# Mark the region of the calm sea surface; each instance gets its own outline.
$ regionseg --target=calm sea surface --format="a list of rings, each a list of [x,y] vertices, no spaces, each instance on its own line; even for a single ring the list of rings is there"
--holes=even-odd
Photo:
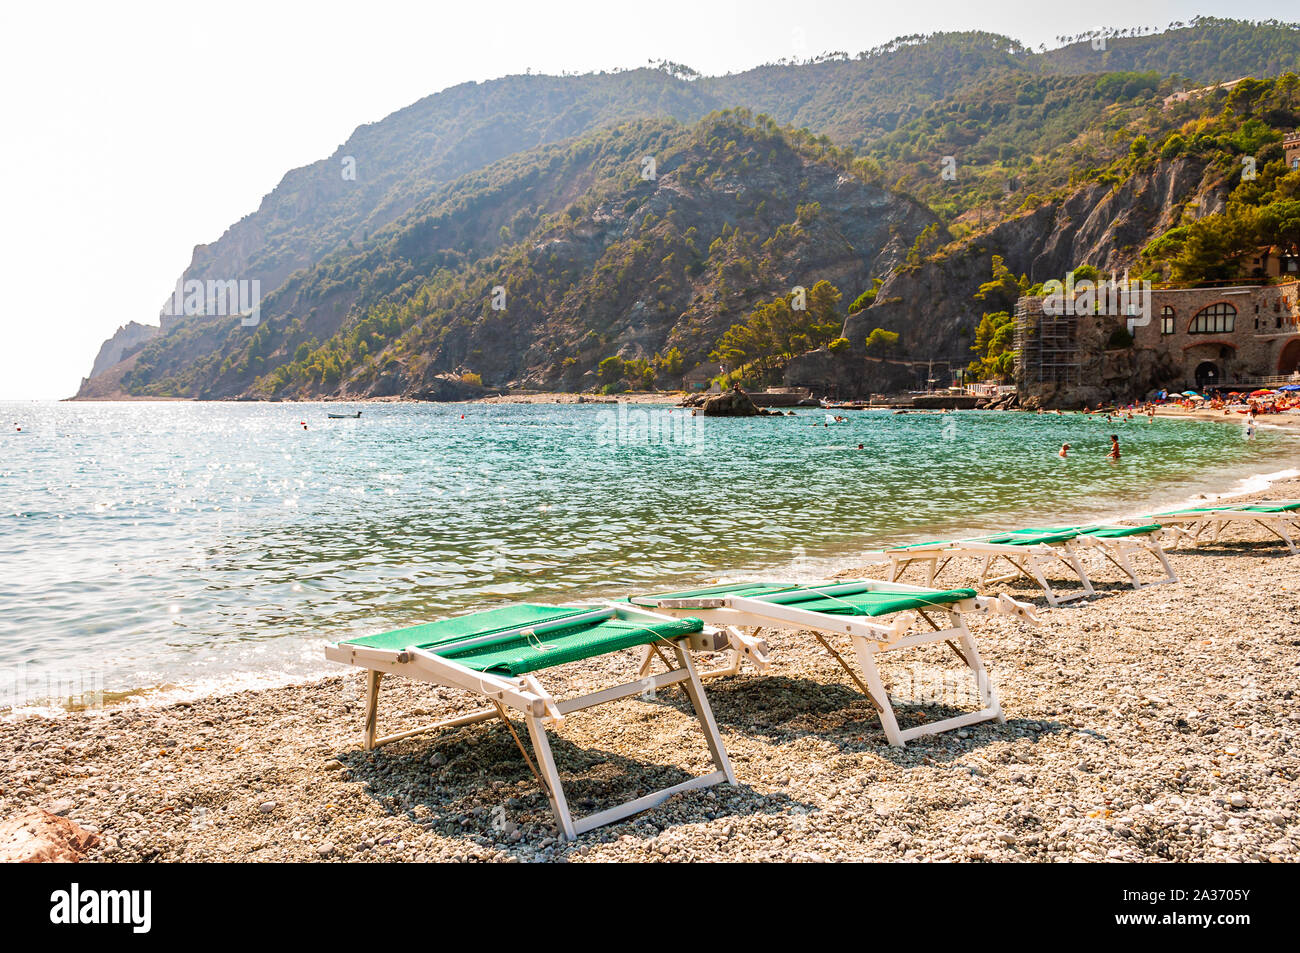
[[[322,671],[321,640],[393,627],[507,600],[564,600],[763,570],[818,576],[863,549],[936,534],[1132,512],[1294,465],[1297,438],[1265,427],[1254,444],[1222,424],[1164,420],[1107,423],[1074,415],[850,413],[847,423],[826,427],[823,411],[778,419],[706,420],[666,407],[543,405],[88,404],[0,403],[0,707],[32,698],[39,683],[89,672],[109,692],[168,685],[191,688]],[[1119,433],[1125,457],[1118,465],[1103,459],[1109,433]],[[361,419],[329,420],[325,414],[360,408]],[[1069,462],[1055,456],[1063,440],[1075,447]]]

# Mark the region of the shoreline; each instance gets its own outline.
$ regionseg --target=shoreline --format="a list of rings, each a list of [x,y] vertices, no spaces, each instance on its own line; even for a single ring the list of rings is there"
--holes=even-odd
[[[869,705],[820,646],[777,633],[772,670],[712,680],[706,685],[741,784],[685,794],[662,807],[565,844],[556,840],[546,802],[499,722],[419,736],[368,754],[359,749],[363,678],[353,671],[288,685],[165,703],[6,721],[0,728],[0,809],[7,817],[40,806],[101,834],[90,860],[878,860],[1300,860],[1300,770],[1295,753],[1300,724],[1293,702],[1300,560],[1254,535],[1170,556],[1181,582],[1135,592],[1105,569],[1096,572],[1097,598],[1050,609],[1032,591],[1012,584],[989,587],[1037,603],[1042,624],[1033,629],[996,616],[971,625],[997,686],[1008,718],[890,749]],[[679,750],[689,718],[676,695],[653,702],[625,701],[566,721],[555,751],[580,811],[678,770],[702,767],[705,753]],[[470,700],[428,685],[393,678],[382,715],[389,726],[467,710]],[[588,689],[627,665],[620,655],[573,666],[556,688]],[[934,707],[907,704],[917,657],[887,666],[902,718],[924,718]],[[1300,499],[1300,478],[1273,483],[1266,495]],[[950,661],[925,649],[922,673]]]

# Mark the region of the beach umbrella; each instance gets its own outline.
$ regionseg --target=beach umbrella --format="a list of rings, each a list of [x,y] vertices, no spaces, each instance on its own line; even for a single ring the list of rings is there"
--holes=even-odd
[[[1197,393],[1189,390],[1189,391],[1182,392],[1182,396],[1193,398],[1199,398],[1202,396]]]
[[[1251,392],[1249,396],[1253,397],[1257,397],[1271,395],[1273,391],[1266,389],[1259,389]]]
[[[1278,388],[1278,390],[1291,392],[1296,391],[1300,391],[1300,384],[1289,384]]]

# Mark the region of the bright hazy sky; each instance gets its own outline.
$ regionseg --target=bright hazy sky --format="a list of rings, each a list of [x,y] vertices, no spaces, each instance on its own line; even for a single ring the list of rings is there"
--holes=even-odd
[[[1250,19],[1296,19],[1295,2],[1138,2],[1115,0],[1065,5],[1006,0],[875,4],[861,0],[581,0],[394,2],[388,0],[131,3],[9,2],[0,11],[0,143],[0,273],[6,297],[0,316],[0,399],[51,399],[73,395],[105,338],[129,319],[156,324],[159,309],[197,244],[214,242],[230,224],[253,211],[286,171],[328,155],[358,127],[452,84],[532,70],[551,73],[633,67],[666,58],[710,74],[738,71],[772,60],[839,49],[854,54],[901,35],[976,28],[1009,35],[1031,46],[1101,27],[1163,26],[1201,14]]]

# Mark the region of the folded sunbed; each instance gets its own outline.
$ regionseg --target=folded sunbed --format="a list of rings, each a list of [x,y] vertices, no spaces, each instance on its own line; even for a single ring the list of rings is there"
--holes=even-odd
[[[630,605],[556,606],[518,604],[344,641],[326,648],[327,659],[368,669],[364,735],[365,750],[428,731],[502,718],[547,797],[565,839],[648,809],[677,793],[736,780],[690,653],[728,649],[726,636],[696,618],[677,618]],[[572,818],[549,743],[546,724],[558,725],[570,713],[636,695],[645,695],[674,684],[682,684],[694,709],[717,770],[582,818]],[[485,700],[490,706],[433,724],[378,738],[377,713],[381,679],[386,674],[400,675],[468,692]],[[541,686],[536,674],[550,668],[643,645],[676,658],[668,671],[577,697],[558,700]],[[515,710],[525,722],[536,759],[534,764],[506,712]]]
[[[1154,515],[1148,518],[1158,520],[1175,535],[1178,543],[1193,546],[1199,545],[1207,532],[1211,541],[1217,541],[1224,529],[1230,526],[1257,525],[1282,541],[1293,555],[1299,553],[1294,538],[1300,535],[1300,500],[1278,500],[1188,508]]]
[[[1161,525],[1154,523],[1141,526],[1092,525],[1068,527],[1031,528],[972,538],[897,546],[883,552],[891,561],[891,579],[898,580],[914,563],[926,567],[926,583],[933,587],[937,578],[954,559],[976,559],[981,561],[979,583],[981,587],[1022,577],[1040,587],[1050,605],[1055,606],[1096,594],[1080,555],[1085,549],[1095,549],[1125,573],[1135,589],[1176,581],[1176,576],[1160,544]],[[1132,558],[1143,553],[1157,560],[1166,577],[1144,583]],[[1051,582],[1047,573],[1064,566],[1070,577],[1078,578],[1078,591],[1067,592]],[[1015,571],[999,576],[991,576],[990,572],[1001,561]]]
[[[709,675],[737,670],[742,652],[762,669],[767,663],[766,653],[756,648],[740,629],[773,628],[796,632],[810,632],[844,669],[876,708],[889,743],[902,748],[909,740],[990,720],[1005,721],[992,683],[964,618],[974,612],[1006,614],[1036,622],[1031,607],[1005,595],[995,598],[979,597],[973,589],[938,590],[875,580],[797,584],[781,582],[752,582],[724,584],[696,590],[630,596],[630,603],[677,617],[696,617],[728,629],[735,666]],[[981,710],[901,730],[875,660],[878,653],[917,646],[943,640],[974,674]],[[849,635],[862,673],[860,678],[826,637]],[[642,671],[648,673],[655,657],[653,647],[645,652]]]

